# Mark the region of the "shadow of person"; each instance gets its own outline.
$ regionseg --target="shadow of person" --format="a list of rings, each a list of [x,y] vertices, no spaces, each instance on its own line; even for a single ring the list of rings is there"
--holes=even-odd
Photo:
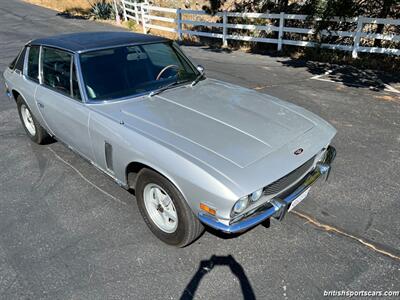
[[[256,299],[253,290],[249,281],[242,266],[231,255],[225,256],[219,256],[213,255],[210,259],[206,260],[202,260],[199,265],[198,269],[190,281],[187,285],[180,298],[182,300],[193,299],[201,281],[205,275],[211,271],[215,266],[228,266],[233,274],[237,277],[240,283],[241,288],[244,299],[249,300]]]

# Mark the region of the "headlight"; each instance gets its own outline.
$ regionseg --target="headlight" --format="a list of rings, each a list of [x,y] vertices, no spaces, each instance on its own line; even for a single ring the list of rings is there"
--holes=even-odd
[[[247,196],[238,200],[233,207],[233,212],[236,214],[238,214],[242,212],[247,208],[248,204],[248,198]]]
[[[263,189],[260,189],[256,191],[251,194],[250,197],[251,201],[254,202],[258,201],[262,195]]]

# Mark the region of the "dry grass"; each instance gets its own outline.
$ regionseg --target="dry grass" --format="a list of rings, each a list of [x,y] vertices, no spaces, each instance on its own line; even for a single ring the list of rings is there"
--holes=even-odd
[[[76,10],[76,9],[81,10],[86,10],[90,8],[90,2],[87,0],[25,0],[25,1],[33,4],[38,5],[52,9],[63,12],[65,11]]]
[[[72,16],[79,17],[87,18],[90,16],[91,4],[92,4],[100,0],[23,0],[32,4],[37,5],[58,11],[64,14]],[[105,0],[108,2],[112,2],[114,0]]]

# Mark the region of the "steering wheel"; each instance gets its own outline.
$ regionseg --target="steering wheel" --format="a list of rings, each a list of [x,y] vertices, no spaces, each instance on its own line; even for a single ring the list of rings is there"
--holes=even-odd
[[[162,69],[158,74],[156,78],[156,80],[159,80],[160,79],[162,74],[167,70],[171,68],[179,69],[179,66],[175,65],[168,65]]]

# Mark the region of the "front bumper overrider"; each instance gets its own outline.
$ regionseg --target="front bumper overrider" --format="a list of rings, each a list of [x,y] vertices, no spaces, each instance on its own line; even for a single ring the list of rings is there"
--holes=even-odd
[[[239,220],[231,222],[228,226],[212,216],[202,212],[198,215],[201,222],[215,229],[228,233],[237,233],[245,231],[259,224],[270,217],[275,217],[282,221],[291,203],[304,192],[320,178],[328,179],[331,169],[331,165],[336,155],[336,151],[334,147],[330,146],[329,145],[324,161],[317,162],[316,166],[296,184],[294,189],[292,188],[275,198],[258,208],[249,215]]]

